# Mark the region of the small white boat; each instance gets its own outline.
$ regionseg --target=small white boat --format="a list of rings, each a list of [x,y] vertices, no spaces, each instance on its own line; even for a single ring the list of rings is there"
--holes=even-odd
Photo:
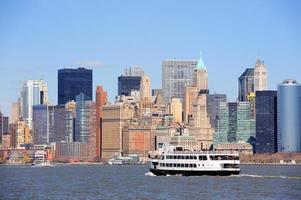
[[[33,162],[32,167],[52,167],[55,165],[53,165],[48,161],[44,161],[46,162]]]

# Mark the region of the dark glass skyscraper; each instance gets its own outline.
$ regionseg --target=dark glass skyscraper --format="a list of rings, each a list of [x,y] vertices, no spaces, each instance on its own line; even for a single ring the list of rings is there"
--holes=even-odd
[[[277,91],[257,91],[256,94],[256,153],[272,153],[277,152]]]
[[[217,121],[218,115],[217,117],[218,111],[218,110],[220,102],[226,102],[227,100],[227,98],[225,94],[208,94],[206,99],[207,103],[207,109],[208,115],[210,118],[210,122],[212,127],[215,129],[217,128]]]
[[[238,82],[239,87],[238,91],[239,101],[247,101],[247,96],[252,92],[254,92],[254,68],[247,68],[244,72],[239,78]]]
[[[140,90],[140,86],[141,78],[140,76],[119,76],[118,79],[118,95],[122,95],[129,96],[132,90]]]
[[[77,69],[62,69],[58,70],[58,104],[64,104],[69,101],[71,100],[75,100],[75,97],[81,93],[81,92],[86,96],[87,96],[88,100],[92,100],[93,95],[92,90],[93,79],[92,76],[92,70],[83,68],[79,68]]]

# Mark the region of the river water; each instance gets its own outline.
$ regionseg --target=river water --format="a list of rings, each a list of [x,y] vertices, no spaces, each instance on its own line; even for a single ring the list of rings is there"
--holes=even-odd
[[[54,167],[40,168],[13,166],[0,166],[0,199],[90,199],[182,199],[288,199],[301,199],[301,166],[273,166],[241,165],[241,174],[237,176],[221,177],[202,176],[198,177],[192,177],[172,176],[162,177],[154,176],[148,172],[148,166],[116,166],[94,165],[63,165]]]

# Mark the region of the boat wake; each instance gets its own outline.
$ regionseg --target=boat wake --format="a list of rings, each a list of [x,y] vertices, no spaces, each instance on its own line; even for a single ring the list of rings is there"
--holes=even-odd
[[[146,174],[145,172],[145,176],[157,176],[151,172],[147,172]]]
[[[245,177],[260,178],[273,178],[288,179],[301,179],[301,176],[281,176],[267,175],[263,175],[247,174],[241,174],[239,175],[232,175],[232,177]]]

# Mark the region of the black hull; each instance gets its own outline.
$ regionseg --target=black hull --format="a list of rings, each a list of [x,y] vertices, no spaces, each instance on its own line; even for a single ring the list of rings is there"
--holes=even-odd
[[[188,171],[172,170],[166,170],[154,169],[150,169],[150,173],[151,172],[157,176],[175,175],[190,176],[200,176],[204,175],[215,176],[224,176],[237,175],[241,172],[239,171],[192,171],[186,170]]]

